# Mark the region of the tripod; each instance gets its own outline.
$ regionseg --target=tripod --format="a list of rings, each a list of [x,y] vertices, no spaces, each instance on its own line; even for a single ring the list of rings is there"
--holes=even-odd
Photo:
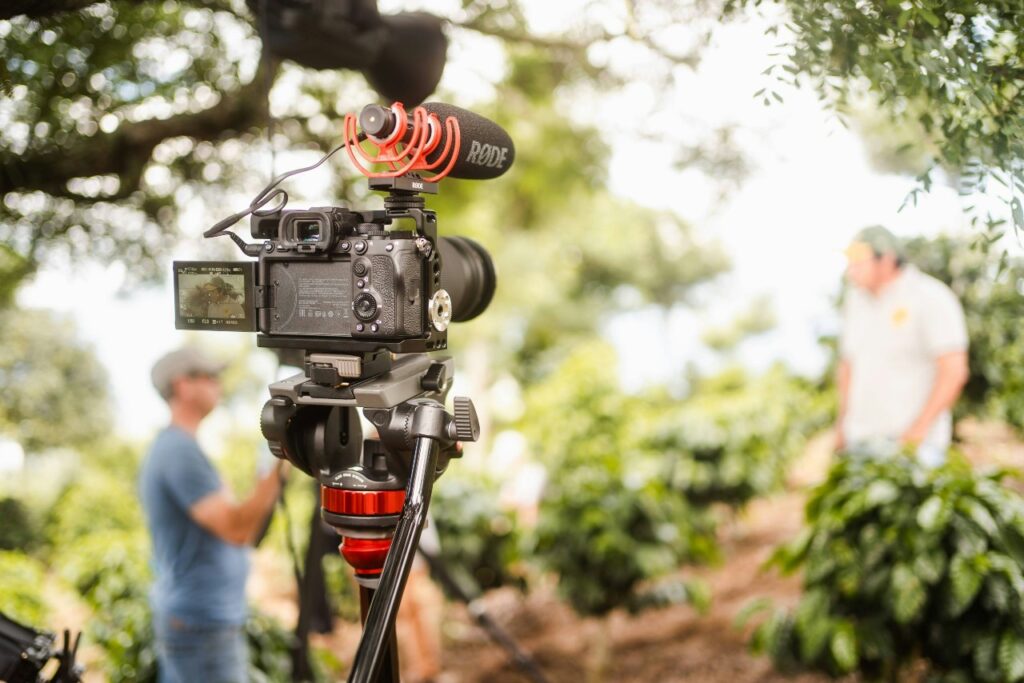
[[[262,410],[261,429],[275,455],[287,459],[321,483],[322,517],[342,536],[341,553],[354,570],[359,585],[363,632],[348,680],[352,683],[399,682],[395,619],[426,517],[434,480],[444,472],[450,459],[459,455],[458,442],[477,440],[480,426],[471,400],[461,397],[454,398],[454,414],[446,413],[443,402],[451,386],[453,366],[451,358],[431,358],[419,352],[394,357],[386,350],[351,355],[306,353],[306,372],[270,385],[271,397]],[[377,429],[377,438],[364,439],[357,409]]]

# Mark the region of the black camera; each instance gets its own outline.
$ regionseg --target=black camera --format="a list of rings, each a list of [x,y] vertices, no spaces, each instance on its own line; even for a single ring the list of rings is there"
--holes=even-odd
[[[275,348],[284,362],[304,368],[302,372],[271,384],[260,418],[260,429],[272,452],[320,481],[322,516],[343,538],[340,550],[359,580],[365,630],[353,662],[349,681],[399,680],[393,623],[426,518],[433,482],[461,452],[459,443],[478,440],[481,426],[470,398],[455,396],[450,414],[444,404],[453,384],[454,360],[425,352],[447,348],[448,323],[472,319],[486,309],[497,285],[493,263],[484,248],[467,238],[439,238],[436,213],[426,209],[423,194],[436,194],[438,181],[446,176],[485,180],[505,173],[515,156],[512,141],[504,130],[480,116],[442,103],[425,104],[408,113],[398,101],[389,108],[369,104],[358,116],[346,114],[344,141],[314,165],[278,176],[243,209],[206,230],[204,237],[228,236],[252,262],[175,262],[176,325],[183,329],[258,330],[258,345]],[[284,211],[288,195],[277,186],[288,177],[317,167],[343,147],[373,189],[386,193],[383,210],[355,210],[339,206]],[[248,243],[228,229],[247,215],[255,242]],[[377,434],[365,440],[359,410]]]
[[[492,259],[480,245],[466,237],[438,238],[435,212],[423,208],[421,197],[392,188],[383,210],[356,211],[343,207],[316,207],[305,210],[284,210],[250,217],[251,235],[262,242],[255,262],[175,262],[176,326],[180,329],[259,331],[259,346],[323,352],[358,352],[385,349],[400,353],[430,351],[447,348],[447,324],[471,319],[487,308],[497,283]]]

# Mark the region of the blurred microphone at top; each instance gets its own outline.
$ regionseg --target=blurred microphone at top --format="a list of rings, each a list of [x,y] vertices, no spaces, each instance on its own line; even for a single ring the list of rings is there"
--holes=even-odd
[[[350,69],[362,72],[370,85],[385,99],[415,105],[426,99],[436,88],[444,69],[447,45],[440,18],[424,12],[406,12],[390,15],[379,14],[375,0],[246,0],[256,19],[264,46],[271,54],[315,69]]]

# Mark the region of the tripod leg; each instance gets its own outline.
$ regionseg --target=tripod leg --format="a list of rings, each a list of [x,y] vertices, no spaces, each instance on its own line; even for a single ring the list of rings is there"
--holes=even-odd
[[[396,633],[393,626],[385,644],[385,650],[381,656],[381,667],[376,679],[379,683],[400,683],[400,675]],[[361,621],[365,625],[375,590],[360,585],[359,592]]]
[[[401,598],[418,545],[431,495],[439,448],[436,440],[418,435],[413,451],[404,507],[396,528],[380,579],[367,613],[363,632],[348,681],[352,683],[377,683],[388,648],[397,662],[395,647],[387,648],[389,642],[394,643],[395,619]]]

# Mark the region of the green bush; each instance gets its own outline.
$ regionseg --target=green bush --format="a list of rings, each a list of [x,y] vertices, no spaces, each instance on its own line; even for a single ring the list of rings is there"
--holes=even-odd
[[[157,667],[152,618],[147,596],[150,583],[148,538],[142,532],[99,532],[80,538],[65,549],[59,569],[61,575],[94,611],[86,630],[86,637],[103,650],[102,660],[105,672],[113,683],[156,680]],[[250,658],[250,679],[254,681],[290,681],[293,634],[272,618],[253,608],[246,629]]]
[[[912,661],[923,658],[936,680],[1010,683],[1024,678],[1024,499],[1001,484],[1007,473],[976,474],[960,459],[930,472],[905,458],[879,462],[850,458],[835,464],[827,480],[813,492],[806,509],[808,527],[798,539],[776,551],[769,563],[787,572],[803,569],[803,596],[794,611],[776,611],[754,630],[753,645],[768,651],[780,666],[819,669],[836,676],[856,670],[867,677],[895,680]]]
[[[156,680],[156,658],[151,616],[147,596],[150,581],[148,540],[144,533],[129,531],[98,531],[75,540],[62,549],[57,570],[93,610],[93,616],[86,628],[85,637],[103,649],[103,665],[106,673],[112,683]]]
[[[55,545],[58,552],[62,552],[60,546],[72,540],[89,536],[101,531],[122,532],[141,532],[144,528],[144,519],[135,488],[134,478],[127,478],[96,470],[90,470],[83,473],[63,489],[52,506],[46,522],[46,535],[50,543]]]
[[[21,500],[12,497],[0,498],[0,519],[3,523],[0,527],[0,550],[14,550],[29,552],[36,548],[41,542],[41,525],[39,519],[32,509]]]
[[[292,666],[291,649],[295,641],[294,633],[286,629],[275,619],[254,608],[250,608],[250,615],[245,627],[250,656],[249,679],[253,683],[267,683],[291,680]]]
[[[642,446],[664,459],[669,485],[697,505],[717,502],[739,506],[782,485],[788,464],[805,448],[807,438],[826,424],[831,415],[829,399],[807,381],[793,376],[779,365],[759,377],[752,377],[737,368],[697,382],[690,398],[680,402],[668,402],[660,414],[652,408],[655,415],[641,441]]]
[[[34,559],[14,551],[0,551],[0,612],[21,623],[39,629],[46,630],[47,605],[42,596],[42,592],[45,576],[45,570],[42,564]]]
[[[545,567],[559,575],[559,593],[582,615],[599,615],[621,606],[634,610],[658,604],[690,600],[702,608],[705,592],[695,584],[671,584],[674,588],[651,583],[676,570],[683,562],[708,560],[716,555],[714,525],[706,512],[693,507],[668,487],[656,466],[611,451],[604,456],[561,469],[554,475],[542,502],[536,536],[535,553]]]
[[[656,584],[686,561],[703,561],[716,555],[713,520],[704,508],[694,506],[667,484],[663,457],[642,445],[639,435],[655,404],[624,394],[618,386],[613,349],[597,342],[579,346],[557,371],[530,389],[522,428],[534,453],[548,467],[548,482],[540,506],[533,555],[545,569],[558,573],[560,594],[582,615],[600,615],[618,607],[637,609],[672,598],[686,600],[700,593],[677,586],[673,591]]]
[[[777,367],[756,378],[736,369],[696,381],[691,396],[680,401],[657,391],[631,397],[618,388],[613,351],[597,343],[579,346],[558,371],[530,389],[522,429],[535,453],[548,468],[549,484],[542,499],[535,551],[543,566],[558,573],[561,593],[583,614],[601,614],[619,605],[632,609],[676,599],[698,599],[694,586],[657,586],[657,582],[686,562],[704,561],[717,555],[712,503],[740,505],[781,485],[789,461],[804,448],[807,437],[830,419],[830,401],[817,388]]]
[[[498,486],[482,477],[470,479],[465,475],[449,475],[435,485],[430,509],[441,543],[441,558],[451,572],[469,574],[480,589],[486,590],[508,585],[525,588],[525,581],[520,564],[520,545],[521,539],[514,512],[502,509],[498,502]]]

